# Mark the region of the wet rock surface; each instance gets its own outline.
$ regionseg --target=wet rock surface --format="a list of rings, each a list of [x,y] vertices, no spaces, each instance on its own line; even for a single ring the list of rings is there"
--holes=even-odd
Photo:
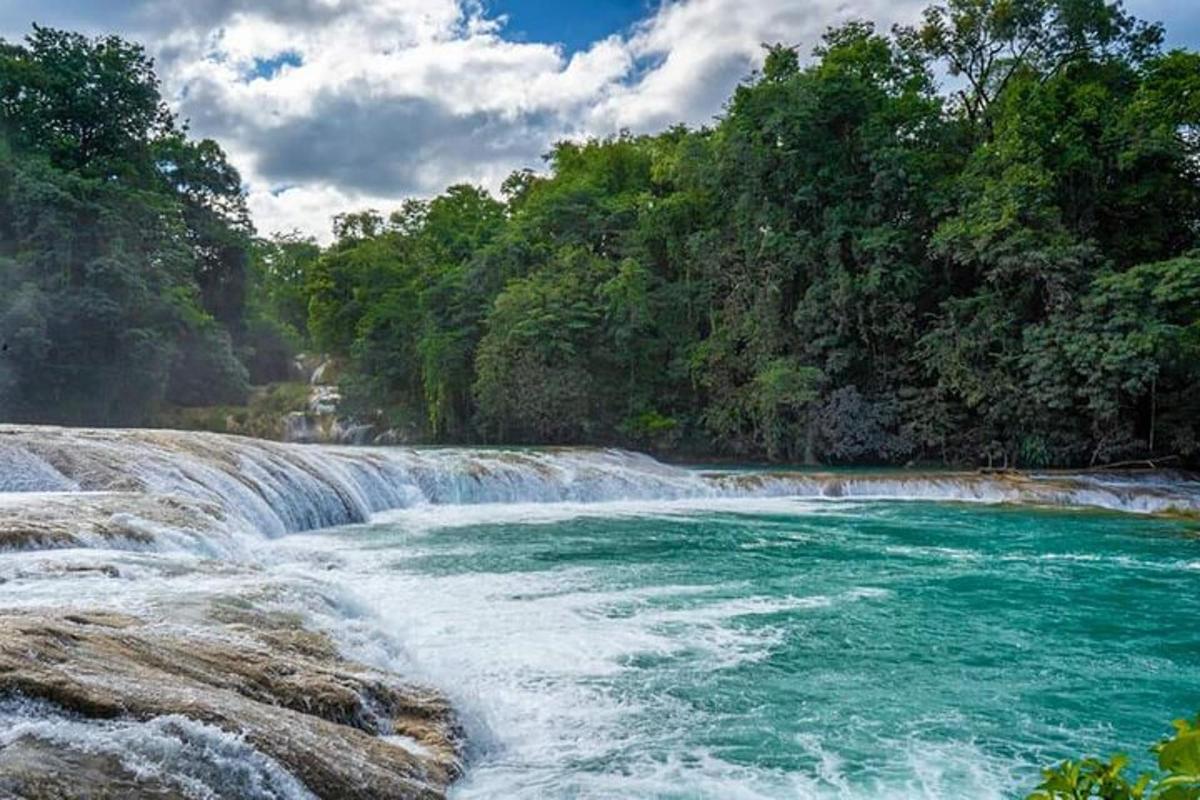
[[[443,696],[345,658],[332,639],[305,626],[332,632],[347,650],[382,667],[410,668],[386,642],[355,639],[353,611],[341,605],[335,582],[325,581],[326,555],[299,542],[270,542],[288,533],[362,522],[381,510],[444,504],[734,497],[887,498],[1033,503],[1159,513],[1200,511],[1200,483],[1185,477],[1030,475],[899,472],[836,474],[682,470],[624,451],[573,449],[515,451],[301,446],[224,435],[158,430],[96,430],[0,425],[0,598],[0,798],[148,797],[264,798],[438,798],[458,772],[458,728]],[[295,572],[271,560],[290,547],[303,566]]]
[[[29,800],[182,800],[188,797],[178,788],[159,778],[139,774],[125,766],[117,756],[103,753],[93,753],[61,747],[54,742],[32,735],[24,735],[0,749],[0,798],[25,798]]]
[[[167,530],[200,537],[209,535],[225,518],[224,510],[213,504],[179,497],[130,492],[80,493],[65,492],[42,494],[0,494],[0,550],[29,549],[82,546],[102,543],[149,544],[155,540],[159,532]],[[6,506],[14,509],[6,514]]]
[[[137,749],[113,752],[95,742],[120,740],[119,731],[92,737],[79,734],[91,725],[155,725],[154,734],[176,744],[167,750],[183,754],[189,741],[216,736],[245,751],[240,758],[266,774],[280,773],[279,781],[295,780],[295,791],[258,796],[310,795],[322,798],[439,798],[458,771],[457,732],[451,708],[439,694],[342,659],[326,636],[304,630],[289,616],[230,605],[212,609],[202,636],[193,627],[185,637],[169,624],[106,611],[60,612],[0,611],[0,697],[45,703],[62,712],[68,722],[0,736],[0,797],[252,797],[229,764],[176,765],[149,775],[135,769]],[[206,742],[187,758],[203,760],[214,747]],[[203,779],[207,771],[220,778],[216,785]],[[72,785],[92,793],[72,794]],[[188,725],[202,725],[202,735]]]

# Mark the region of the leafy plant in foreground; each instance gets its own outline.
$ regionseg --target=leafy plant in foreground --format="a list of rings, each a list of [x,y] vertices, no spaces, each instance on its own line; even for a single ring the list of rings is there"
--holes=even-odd
[[[1145,773],[1132,780],[1124,773],[1130,762],[1127,756],[1119,754],[1107,760],[1088,758],[1077,761],[1065,761],[1056,767],[1045,770],[1043,782],[1028,800],[1187,800],[1200,800],[1200,716],[1195,721],[1179,720],[1174,722],[1175,734],[1151,748],[1157,757],[1159,774]]]

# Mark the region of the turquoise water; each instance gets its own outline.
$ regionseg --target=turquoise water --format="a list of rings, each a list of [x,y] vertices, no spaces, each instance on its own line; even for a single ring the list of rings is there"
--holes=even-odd
[[[334,540],[348,578],[350,608],[387,632],[392,663],[446,689],[463,711],[472,743],[469,772],[454,794],[461,798],[917,798],[1016,798],[1037,784],[1039,767],[1069,755],[1125,750],[1147,765],[1146,746],[1167,732],[1170,719],[1200,711],[1200,538],[1191,524],[1126,515],[907,502],[711,501],[705,503],[469,508],[394,513],[371,525],[313,537]]]

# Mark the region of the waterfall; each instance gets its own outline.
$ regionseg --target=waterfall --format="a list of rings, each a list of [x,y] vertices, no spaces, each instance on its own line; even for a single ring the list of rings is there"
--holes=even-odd
[[[366,521],[374,512],[420,505],[684,499],[710,497],[771,497],[928,500],[1080,506],[1149,513],[1200,511],[1198,482],[1056,474],[1020,476],[937,473],[818,474],[803,472],[704,472],[665,465],[645,455],[620,450],[569,448],[538,449],[359,448],[286,444],[205,433],[145,430],[102,430],[0,425],[0,496],[10,508],[19,492],[47,496],[121,493],[132,498],[171,498],[221,509],[236,527],[268,536]]]
[[[217,787],[244,797],[307,797],[315,775],[330,797],[372,769],[382,785],[444,786],[459,769],[459,736],[482,742],[535,741],[539,753],[579,728],[575,711],[606,699],[577,694],[580,684],[604,681],[646,652],[687,654],[687,670],[694,671],[697,646],[716,659],[769,651],[775,624],[743,636],[743,619],[888,599],[889,591],[867,582],[822,595],[769,595],[752,571],[706,586],[678,578],[669,558],[653,583],[638,587],[591,581],[604,573],[592,555],[563,569],[482,568],[433,577],[405,562],[423,547],[449,558],[426,531],[508,520],[523,523],[574,516],[655,515],[650,526],[602,528],[641,570],[657,560],[659,549],[639,553],[639,531],[655,531],[658,518],[695,511],[771,515],[771,520],[737,520],[772,527],[776,510],[814,539],[827,535],[818,502],[914,500],[1083,506],[1144,513],[1200,513],[1200,482],[1179,476],[1013,475],[904,471],[826,473],[682,468],[617,449],[370,448],[288,444],[197,432],[87,429],[0,425],[0,552],[0,585],[0,673],[9,677],[0,695],[0,747],[8,753],[7,769],[41,777],[68,774],[81,753],[107,769],[106,778]],[[299,531],[372,521],[372,532],[266,540]],[[862,506],[829,514],[851,530],[892,510]],[[709,559],[757,559],[758,532]],[[763,537],[805,554],[808,544],[764,529]],[[450,699],[398,680],[399,674],[453,691]],[[381,531],[396,531],[400,543],[380,550],[373,539]],[[454,632],[474,628],[485,632],[454,641]],[[493,555],[509,546],[503,535],[493,540]],[[659,608],[654,598],[672,597],[674,607]],[[526,714],[541,702],[551,713]],[[584,649],[592,659],[576,673]],[[450,709],[462,705],[463,727]],[[141,767],[151,755],[157,772]]]
[[[170,496],[218,506],[244,527],[268,536],[365,521],[375,512],[421,504],[459,504],[568,501],[587,502],[635,498],[654,499],[699,496],[715,489],[698,474],[660,464],[648,457],[626,451],[579,449],[543,450],[368,448],[294,445],[205,433],[141,430],[88,430],[42,427],[0,426],[0,493],[126,493],[151,496]]]

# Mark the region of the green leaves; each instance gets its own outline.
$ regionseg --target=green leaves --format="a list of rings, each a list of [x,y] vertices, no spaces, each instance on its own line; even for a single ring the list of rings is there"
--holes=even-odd
[[[832,28],[808,61],[791,46],[768,46],[762,70],[739,87],[712,128],[557,143],[542,174],[522,170],[503,183],[500,201],[478,187],[460,185],[387,214],[368,210],[336,217],[332,247],[294,237],[253,244],[238,175],[214,141],[190,141],[164,108],[150,62],[136,45],[37,28],[24,45],[0,44],[0,118],[12,139],[0,139],[0,328],[11,348],[2,366],[6,411],[26,417],[137,422],[163,393],[192,402],[244,392],[243,359],[257,379],[277,374],[293,341],[330,351],[346,365],[345,408],[402,421],[429,440],[590,441],[844,462],[921,459],[1051,466],[1151,453],[1200,454],[1200,55],[1157,52],[1161,31],[1131,18],[1109,0],[949,0],[928,9],[920,26],[884,33],[861,21]],[[1123,781],[1117,764],[1080,762],[1070,778],[1079,786]],[[121,379],[136,370],[147,400],[130,403]]]
[[[246,395],[246,370],[236,356],[231,337],[244,333],[246,271],[251,232],[239,177],[214,141],[190,141],[162,102],[152,64],[141,47],[116,37],[95,38],[35,26],[23,45],[0,43],[0,127],[6,134],[0,153],[0,272],[0,317],[16,345],[5,351],[3,370],[8,388],[2,412],[6,419],[84,424],[143,424],[166,393],[198,403],[215,396],[235,400]]]
[[[135,182],[147,179],[151,174],[145,156],[153,141],[172,132],[175,122],[161,99],[151,61],[141,47],[114,36],[95,39],[35,25],[24,46],[5,44],[0,49],[0,117],[12,133],[18,146],[43,151],[56,167],[81,171],[91,176],[117,175]]]
[[[1067,761],[1056,768],[1044,770],[1044,779],[1038,790],[1029,796],[1028,800],[1086,800],[1090,798],[1100,798],[1104,800],[1142,800],[1147,797],[1146,788],[1150,780],[1149,776],[1142,776],[1131,784],[1124,774],[1129,759],[1118,754],[1107,762],[1092,758],[1077,762]]]
[[[790,46],[768,47],[761,73],[739,87],[715,128],[557,144],[545,175],[517,172],[503,186],[504,205],[469,187],[453,187],[432,202],[413,201],[388,219],[373,212],[339,219],[339,242],[309,271],[309,325],[319,342],[352,357],[372,400],[425,419],[433,438],[683,443],[757,456],[861,461],[927,458],[1040,466],[1087,463],[1168,448],[1185,455],[1198,449],[1196,268],[1183,254],[1200,243],[1195,54],[1157,54],[1158,33],[1104,0],[952,0],[929,9],[921,26],[886,35],[861,22],[831,29],[808,63]],[[940,94],[933,76],[947,72],[961,79]],[[673,424],[659,432],[649,421],[659,417]]]
[[[759,437],[769,457],[775,459],[783,457],[794,459],[800,455],[799,444],[805,440],[811,427],[808,411],[811,404],[817,399],[824,376],[818,368],[801,365],[791,358],[778,358],[769,362],[753,377],[752,416]]]
[[[1028,796],[1028,800],[1170,800],[1197,800],[1200,795],[1200,718],[1194,724],[1182,719],[1174,722],[1175,734],[1152,748],[1157,753],[1160,775],[1144,774],[1132,780],[1126,773],[1130,758],[1117,754],[1106,761],[1094,758],[1065,762],[1043,772],[1044,779],[1036,791]]]
[[[1174,721],[1175,735],[1155,746],[1158,757],[1159,769],[1169,773],[1169,777],[1160,782],[1159,787],[1168,787],[1174,789],[1192,788],[1195,792],[1195,796],[1200,796],[1200,716],[1194,723],[1184,719]]]

